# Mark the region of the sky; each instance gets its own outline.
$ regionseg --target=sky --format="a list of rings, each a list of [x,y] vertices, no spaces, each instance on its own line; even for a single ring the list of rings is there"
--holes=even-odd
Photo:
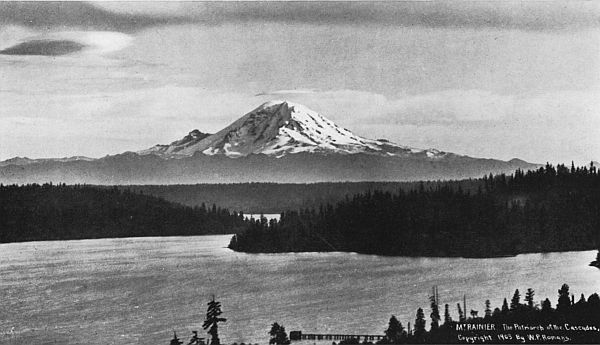
[[[214,133],[268,100],[286,100],[300,103],[356,133],[369,138],[385,138],[402,145],[440,150],[477,157],[504,159],[518,158],[537,163],[585,163],[600,159],[600,3],[592,1],[372,2],[111,2],[0,2],[0,160],[18,156],[34,158],[83,155],[93,157],[138,150],[179,139],[193,129]]]

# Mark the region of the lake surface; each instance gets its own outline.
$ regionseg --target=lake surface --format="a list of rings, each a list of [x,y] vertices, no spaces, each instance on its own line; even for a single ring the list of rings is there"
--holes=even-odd
[[[523,293],[529,286],[536,291],[536,299],[549,297],[554,305],[557,299],[557,291],[565,281],[576,296],[600,291],[600,270],[587,266],[595,257],[596,251],[521,255],[516,257],[487,259],[385,257],[347,253],[238,254],[225,248],[231,236],[110,239],[0,244],[0,344],[168,344],[174,329],[186,344],[192,330],[200,330],[206,310],[206,303],[213,294],[222,302],[226,323],[219,328],[222,343],[245,342],[268,344],[268,332],[273,322],[280,322],[290,331],[382,334],[392,313],[404,324],[414,321],[416,308],[423,307],[429,316],[428,295],[433,285],[438,285],[441,304],[448,303],[455,318],[457,304],[467,294],[467,308],[483,312],[485,299],[490,298],[493,307],[499,307],[504,297],[510,298],[517,287]]]

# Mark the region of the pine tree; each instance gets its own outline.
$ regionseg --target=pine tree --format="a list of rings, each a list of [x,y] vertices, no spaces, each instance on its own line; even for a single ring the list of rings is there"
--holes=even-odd
[[[435,290],[435,288],[434,287],[434,292],[431,297],[430,295],[431,309],[431,315],[430,313],[431,321],[431,326],[430,326],[432,331],[438,329],[439,327],[440,316],[439,312],[439,308]]]
[[[397,319],[393,314],[389,321],[388,328],[384,331],[385,337],[385,344],[398,344],[402,343],[406,336],[406,333],[401,323]]]
[[[514,311],[513,312],[517,311],[520,307],[520,294],[518,289],[516,289],[514,294],[511,300],[510,309],[510,311]]]
[[[570,309],[571,303],[569,292],[569,287],[567,284],[563,284],[560,290],[558,290],[559,298],[558,297],[558,302],[556,310],[560,313],[565,313]]]
[[[508,314],[510,309],[509,308],[508,303],[506,298],[504,298],[502,306],[501,312],[503,315],[507,315]]]
[[[288,337],[284,327],[275,322],[273,324],[269,334],[271,337],[269,341],[269,344],[276,345],[286,345],[290,344],[290,341]]]
[[[529,309],[534,309],[534,296],[535,294],[533,289],[529,288],[528,288],[526,293],[525,300]]]
[[[546,320],[548,320],[551,316],[553,311],[550,300],[547,297],[541,304],[541,311],[542,317]]]
[[[449,305],[447,304],[445,304],[444,321],[444,325],[448,326],[452,323],[452,319],[450,315],[449,309]]]
[[[460,304],[461,303],[457,303],[457,307],[459,316],[459,322],[464,322],[466,319],[465,315]]]
[[[491,303],[489,299],[485,301],[485,317],[486,319],[491,317],[492,315],[491,307]]]
[[[552,309],[550,300],[547,297],[542,303],[542,311],[551,311]]]
[[[496,318],[500,317],[500,316],[502,313],[500,309],[501,308],[496,307],[492,313],[492,316]]]
[[[590,307],[596,309],[600,310],[600,296],[596,293],[594,293],[589,296],[587,301]]]
[[[227,319],[219,317],[222,313],[221,306],[220,302],[215,301],[213,295],[213,299],[208,304],[206,318],[203,325],[203,329],[208,330],[207,333],[211,335],[211,340],[209,345],[220,345],[220,341],[218,337],[218,322],[226,322]]]
[[[413,335],[414,333],[415,341],[418,343],[423,343],[425,342],[426,324],[424,313],[422,308],[418,308],[415,321],[414,330]]]
[[[580,297],[580,298],[576,304],[579,305],[585,305],[587,303],[585,297],[583,293],[582,293]]]
[[[600,325],[600,297],[597,293],[593,293],[593,294],[589,296],[587,301],[589,320],[591,320],[592,324],[599,325]]]

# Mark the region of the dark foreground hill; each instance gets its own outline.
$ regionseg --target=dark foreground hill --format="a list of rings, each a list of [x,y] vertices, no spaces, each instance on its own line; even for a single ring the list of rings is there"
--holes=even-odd
[[[202,207],[187,207],[158,198],[115,188],[101,188],[89,186],[43,185],[34,184],[22,186],[0,186],[0,242],[13,242],[43,240],[55,240],[126,237],[193,235],[218,234],[230,234],[241,230],[246,224],[242,216],[214,206],[209,209]]]
[[[409,256],[447,256],[490,257],[532,252],[586,250],[598,248],[600,234],[600,175],[596,168],[555,167],[548,166],[525,173],[518,169],[513,176],[499,175],[481,179],[482,187],[475,192],[467,191],[452,185],[440,185],[426,190],[424,185],[412,191],[384,192],[378,191],[359,194],[333,205],[324,205],[319,208],[285,212],[279,221],[257,221],[246,231],[235,236],[230,243],[231,249],[247,252],[347,251],[374,254]]]

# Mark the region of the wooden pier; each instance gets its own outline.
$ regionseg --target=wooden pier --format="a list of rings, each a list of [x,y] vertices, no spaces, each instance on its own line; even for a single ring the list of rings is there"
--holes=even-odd
[[[373,341],[383,339],[385,335],[366,335],[352,334],[354,335],[346,334],[313,334],[309,333],[305,334],[300,331],[290,331],[290,341],[313,340],[328,340],[332,341],[350,339],[354,338],[360,341]]]

